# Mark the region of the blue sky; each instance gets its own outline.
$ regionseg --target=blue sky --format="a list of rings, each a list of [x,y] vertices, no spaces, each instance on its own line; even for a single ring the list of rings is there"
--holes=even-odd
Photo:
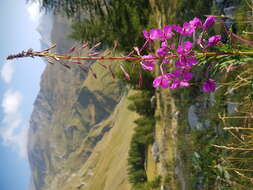
[[[29,120],[33,107],[33,103],[39,90],[39,85],[41,73],[43,72],[45,65],[40,58],[33,59],[29,58],[18,60],[6,61],[5,57],[10,54],[16,53],[32,48],[36,50],[40,49],[39,35],[36,30],[39,20],[38,5],[34,4],[27,5],[25,0],[0,0],[0,19],[1,23],[0,38],[1,45],[0,50],[0,133],[0,190],[27,190],[30,180],[30,173],[26,153],[27,130],[29,126]]]

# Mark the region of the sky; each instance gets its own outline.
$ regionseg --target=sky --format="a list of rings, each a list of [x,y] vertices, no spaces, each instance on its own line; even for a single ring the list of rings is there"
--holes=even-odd
[[[40,77],[44,69],[45,65],[40,58],[26,58],[24,59],[7,61],[6,56],[10,54],[17,53],[32,48],[35,50],[40,50],[40,36],[36,30],[41,15],[38,4],[26,4],[26,0],[0,0],[0,20],[1,24],[0,37],[0,123],[0,190],[27,190],[30,182],[30,171],[26,153],[27,134],[31,112],[32,112],[34,102],[39,90]]]

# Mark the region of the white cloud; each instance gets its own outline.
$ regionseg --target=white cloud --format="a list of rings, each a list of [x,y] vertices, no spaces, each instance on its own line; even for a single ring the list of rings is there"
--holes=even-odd
[[[22,98],[21,94],[17,91],[8,90],[4,95],[2,103],[2,107],[4,111],[5,114],[12,114],[17,112],[18,110],[18,108],[21,102]]]
[[[38,2],[32,2],[34,3],[30,3],[28,6],[27,10],[29,14],[31,20],[35,22],[37,22],[39,19],[41,15],[40,10],[40,3]]]
[[[4,81],[8,84],[12,81],[12,77],[13,77],[14,70],[11,64],[13,64],[9,61],[8,61],[6,62],[5,62],[1,70],[1,76]]]
[[[22,120],[21,115],[19,112],[19,107],[21,103],[22,99],[22,95],[17,91],[9,90],[4,94],[1,106],[3,110],[4,114],[4,116],[1,125],[2,123],[0,130],[0,136],[2,140],[3,144],[13,149],[13,150],[18,152],[21,157],[26,157],[26,153],[27,133],[28,128],[24,125],[22,124]]]

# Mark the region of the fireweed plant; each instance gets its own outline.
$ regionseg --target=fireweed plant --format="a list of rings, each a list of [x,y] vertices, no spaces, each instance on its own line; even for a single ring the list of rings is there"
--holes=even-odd
[[[71,56],[70,54],[76,51],[89,46],[89,42],[84,44],[78,48],[74,47],[70,49],[67,55],[58,55],[49,51],[56,47],[56,46],[37,52],[30,49],[21,53],[7,56],[7,59],[11,59],[25,57],[46,57],[49,63],[54,64],[50,59],[58,62],[66,68],[70,69],[70,63],[79,65],[80,68],[85,71],[91,71],[94,77],[96,77],[96,75],[90,66],[85,65],[82,61],[87,60],[107,60],[138,61],[137,64],[140,64],[143,70],[154,71],[157,66],[160,70],[160,75],[155,77],[153,83],[153,87],[157,88],[159,87],[172,89],[176,89],[180,87],[186,87],[190,86],[190,81],[193,77],[192,68],[198,64],[198,57],[221,55],[253,55],[253,52],[210,52],[209,48],[219,45],[221,42],[221,35],[208,36],[208,31],[215,23],[215,16],[208,16],[204,22],[196,17],[190,21],[186,22],[182,25],[169,25],[165,26],[161,29],[159,28],[151,29],[150,31],[144,30],[143,35],[145,42],[141,48],[136,47],[132,48],[135,49],[126,56],[118,57],[110,57],[110,53],[101,56],[100,52],[96,52],[96,48],[102,44],[99,43],[89,49],[89,53],[87,57],[79,57]],[[207,77],[205,82],[203,83],[202,90],[206,92],[214,92],[217,86],[214,79]],[[149,53],[143,56],[141,52],[148,52],[149,47],[154,43],[159,44],[159,48],[155,50],[155,53]],[[130,75],[124,68],[123,64],[121,62],[120,68],[128,80],[130,80]],[[100,64],[111,73],[113,77],[115,76],[110,66]],[[166,71],[169,66],[171,71],[170,73]],[[67,61],[69,63],[64,63],[63,61]],[[140,74],[140,80],[142,78]]]

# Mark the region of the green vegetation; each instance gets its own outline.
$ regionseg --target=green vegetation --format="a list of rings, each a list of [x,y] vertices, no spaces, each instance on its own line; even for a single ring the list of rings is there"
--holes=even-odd
[[[41,3],[42,8],[47,11],[54,11],[54,13],[63,13],[69,17],[77,17],[79,14],[80,16],[80,11],[85,10],[91,15],[91,14],[95,14],[98,10],[100,8],[101,2],[97,0],[96,1],[88,0],[40,0],[27,0],[28,2],[32,2],[36,1]]]
[[[253,27],[251,23],[252,23],[252,18],[251,14],[253,5],[252,1],[244,0],[246,1],[240,1],[240,5],[236,12],[236,21],[237,21],[234,25],[234,26],[236,29],[236,33],[241,36],[247,39],[252,40],[253,40],[253,34],[252,36]]]
[[[100,12],[97,12],[94,16],[86,18],[81,20],[77,20],[73,25],[73,33],[69,36],[74,39],[80,41],[88,41],[93,43],[100,41],[105,45],[112,47],[118,40],[118,45],[117,49],[123,51],[127,51],[131,50],[134,46],[138,46],[143,42],[143,38],[141,34],[142,30],[147,27],[149,19],[150,9],[149,5],[148,0],[140,0],[136,1],[128,0],[111,0],[106,5],[106,9],[102,8],[103,6],[102,4],[100,8]]]
[[[132,138],[130,146],[128,162],[129,166],[128,175],[129,173],[129,179],[130,183],[132,183],[134,189],[144,189],[143,187],[147,185],[145,182],[147,182],[147,177],[145,169],[146,155],[146,153],[148,145],[153,143],[154,139],[154,130],[155,122],[154,118],[150,116],[150,117],[147,118],[143,117],[136,120],[135,121],[136,125],[135,132]]]
[[[174,93],[176,101],[180,114],[179,122],[180,128],[178,132],[178,149],[184,163],[186,173],[192,189],[236,190],[246,190],[252,185],[253,173],[251,148],[253,135],[252,130],[247,128],[252,128],[252,119],[250,115],[252,112],[252,91],[253,93],[252,83],[253,79],[252,74],[253,68],[251,64],[253,60],[252,56],[215,56],[213,57],[203,58],[199,63],[200,67],[196,68],[196,78],[193,82],[199,84],[203,78],[201,77],[208,69],[213,71],[210,76],[218,81],[219,87],[212,97],[208,94],[201,93],[198,86],[193,86],[187,90],[183,89]],[[189,126],[187,118],[189,107],[195,105],[195,113],[200,118],[199,122],[203,123],[208,120],[209,124],[204,128],[197,130]],[[231,45],[224,45],[219,47],[218,51],[228,51]],[[235,51],[246,51],[251,50],[241,46],[232,49]],[[184,143],[187,138],[188,143]],[[199,107],[196,107],[196,101]]]
[[[156,177],[153,181],[149,181],[145,183],[139,183],[136,185],[135,185],[133,189],[140,190],[160,190],[161,178],[160,176]]]
[[[131,102],[128,107],[128,109],[137,113],[141,116],[138,119],[134,121],[136,125],[135,131],[133,135],[131,140],[128,161],[129,168],[128,169],[129,181],[132,185],[133,189],[140,190],[152,190],[159,187],[160,181],[160,177],[151,182],[147,182],[147,177],[145,165],[147,161],[147,151],[148,145],[152,144],[154,140],[155,119],[154,115],[155,111],[155,103],[151,101],[155,91],[153,87],[149,85],[153,78],[150,72],[143,71],[140,66],[133,63],[126,63],[124,68],[126,72],[131,73],[130,78],[132,80],[127,80],[122,71],[117,71],[117,77],[136,90],[138,91],[133,95],[128,98]],[[140,82],[140,74],[141,76],[141,85]]]
[[[180,0],[178,4],[176,22],[178,23],[182,23],[194,17],[205,18],[204,15],[209,13],[210,11],[210,7],[212,7],[213,2],[209,0]]]
[[[58,14],[60,13],[69,17],[73,20],[73,31],[70,37],[78,41],[88,41],[93,43],[101,41],[105,47],[112,47],[117,41],[118,47],[116,48],[122,51],[127,51],[131,50],[133,46],[138,46],[143,42],[143,38],[141,34],[141,31],[146,28],[149,23],[149,17],[151,10],[149,0],[140,0],[136,1],[128,0],[109,0],[111,1],[102,0],[42,0],[41,3],[43,9],[47,11],[53,11]],[[28,0],[28,2],[39,1],[37,0]]]
[[[223,56],[203,57],[200,61],[198,66],[195,70],[195,77],[192,83],[196,84],[187,89],[182,89],[172,93],[180,114],[178,119],[179,123],[177,149],[180,157],[183,162],[184,177],[189,183],[189,189],[199,189],[204,190],[208,189],[217,190],[241,190],[252,189],[253,174],[252,161],[252,139],[253,135],[252,130],[246,128],[252,128],[252,119],[250,115],[252,112],[252,70],[252,56],[241,55],[239,56],[231,56],[221,55]],[[253,10],[247,5],[246,1],[240,1],[240,5],[244,6],[237,9],[237,14],[233,28],[237,33],[247,39],[252,39],[252,35],[243,32],[243,30],[252,31],[250,24],[245,23],[249,17],[244,16],[247,14],[245,10]],[[195,113],[200,118],[199,122],[204,123],[207,119],[210,123],[207,128],[197,130],[190,127],[187,117],[190,106],[197,104],[200,106]],[[214,78],[218,81],[219,87],[217,91],[212,95],[205,94],[201,93],[199,85],[203,82],[203,73],[209,73],[210,77]],[[227,43],[213,50],[216,51],[251,51],[253,50],[241,41],[235,39],[231,40],[229,35]]]
[[[195,150],[192,159],[193,170],[195,174],[193,179],[196,181],[200,172],[203,176],[204,189],[208,189],[215,184],[215,189],[226,190],[248,189],[252,184],[252,155],[250,150],[253,135],[251,130],[246,129],[252,126],[251,119],[249,115],[252,111],[252,97],[249,96],[252,92],[252,66],[245,65],[237,67],[237,69],[230,72],[227,77],[220,78],[221,86],[215,95],[215,104],[210,113],[204,116],[211,121],[211,125],[212,127],[207,130],[194,132],[193,138]],[[231,109],[231,105],[236,107]]]
[[[129,166],[128,175],[129,173],[129,180],[132,184],[134,189],[150,189],[149,186],[151,185],[147,185],[147,177],[145,165],[146,160],[146,156],[148,145],[153,143],[154,139],[154,131],[155,123],[154,112],[154,108],[151,104],[151,99],[154,94],[147,91],[143,90],[128,98],[132,101],[128,108],[133,111],[137,112],[141,117],[135,121],[136,126],[134,135],[133,135],[130,146],[128,162]]]

